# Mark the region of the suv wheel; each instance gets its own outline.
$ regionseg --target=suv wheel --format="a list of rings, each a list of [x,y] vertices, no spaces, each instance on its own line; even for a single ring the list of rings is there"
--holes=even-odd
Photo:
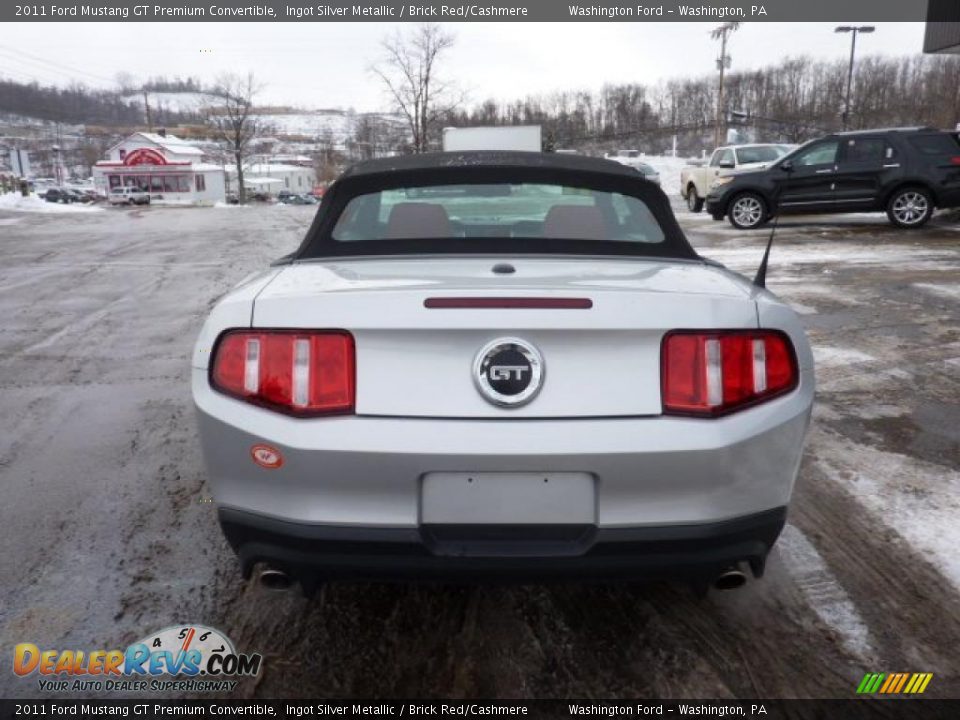
[[[755,193],[748,192],[737,195],[731,202],[728,211],[729,221],[736,229],[752,229],[760,226],[768,220],[766,205],[762,197]]]
[[[687,205],[689,210],[694,213],[698,213],[702,211],[704,203],[704,199],[699,197],[695,186],[691,185],[688,190],[687,201]]]
[[[904,228],[918,228],[925,224],[932,216],[934,205],[932,197],[928,191],[920,187],[908,187],[897,190],[891,197],[887,206],[887,214],[889,219],[894,225]]]

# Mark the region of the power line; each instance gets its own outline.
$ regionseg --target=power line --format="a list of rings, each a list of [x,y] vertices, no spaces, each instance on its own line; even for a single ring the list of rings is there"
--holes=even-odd
[[[62,73],[67,73],[73,76],[84,76],[100,82],[105,82],[113,84],[116,81],[96,74],[81,70],[42,58],[20,50],[0,48],[0,54],[5,55],[11,59],[23,63],[46,66],[54,71]]]

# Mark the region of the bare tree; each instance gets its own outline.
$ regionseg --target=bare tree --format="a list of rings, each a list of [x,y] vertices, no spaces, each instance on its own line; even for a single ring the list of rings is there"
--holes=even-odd
[[[238,187],[238,196],[240,204],[246,203],[246,190],[244,184],[244,160],[248,155],[255,140],[266,132],[266,126],[254,113],[254,99],[264,88],[256,79],[251,71],[244,76],[228,74],[219,77],[214,87],[206,93],[211,97],[212,103],[206,110],[207,119],[217,139],[226,144],[228,153],[232,156],[236,167]]]
[[[382,80],[397,110],[405,117],[411,134],[413,151],[420,154],[428,149],[430,133],[439,118],[451,111],[464,98],[453,83],[441,79],[437,72],[437,65],[439,57],[454,45],[455,40],[453,35],[444,31],[440,25],[426,23],[418,26],[408,34],[403,34],[399,31],[382,41],[384,57],[381,63],[372,67],[371,71]]]

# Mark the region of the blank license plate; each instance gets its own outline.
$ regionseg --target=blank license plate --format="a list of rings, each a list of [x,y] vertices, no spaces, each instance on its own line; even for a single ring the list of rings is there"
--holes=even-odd
[[[425,524],[594,524],[596,520],[596,497],[594,476],[589,473],[430,473],[423,476],[421,490],[421,522]]]

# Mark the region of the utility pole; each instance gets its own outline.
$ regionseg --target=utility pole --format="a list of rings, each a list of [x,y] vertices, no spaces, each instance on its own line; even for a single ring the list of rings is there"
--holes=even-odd
[[[852,79],[854,67],[857,33],[872,33],[876,30],[874,26],[836,26],[834,33],[851,33],[851,43],[846,90],[845,107],[842,117],[843,130],[848,130],[850,117]]]
[[[148,97],[148,91],[145,89],[143,92],[146,120],[148,128],[148,132],[152,132],[152,120]]]
[[[716,62],[719,72],[719,80],[715,127],[715,147],[723,145],[724,113],[724,87],[725,69],[730,66],[731,60],[726,51],[729,34],[739,29],[740,22],[726,22],[715,28],[711,33],[711,39],[721,39],[721,52]]]

